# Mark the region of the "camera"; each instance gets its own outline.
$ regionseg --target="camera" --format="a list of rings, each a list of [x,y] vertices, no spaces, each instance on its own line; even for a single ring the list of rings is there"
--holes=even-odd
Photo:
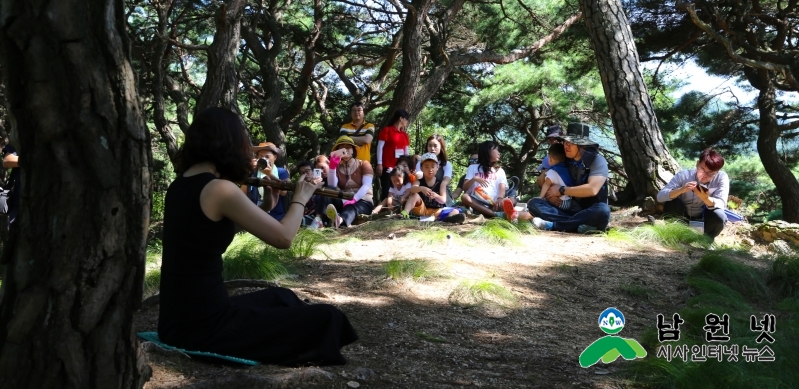
[[[262,170],[271,167],[271,163],[268,159],[264,158],[259,158],[256,163],[257,169]]]

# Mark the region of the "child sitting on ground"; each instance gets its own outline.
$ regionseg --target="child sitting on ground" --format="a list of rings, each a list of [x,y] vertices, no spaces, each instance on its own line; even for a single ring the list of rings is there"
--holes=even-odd
[[[540,198],[545,198],[551,204],[561,209],[566,210],[579,211],[581,207],[576,201],[572,201],[570,196],[566,195],[562,195],[558,198],[547,198],[546,193],[553,184],[559,186],[564,186],[568,187],[573,185],[566,161],[565,149],[563,144],[557,143],[550,146],[549,153],[549,162],[551,167],[546,173],[546,178],[541,190]]]
[[[439,167],[438,158],[434,153],[426,153],[421,156],[421,169],[423,173],[423,177],[415,182],[409,191],[410,194],[405,204],[405,211],[417,216],[424,217],[434,216],[435,220],[454,223],[463,223],[465,219],[465,215],[459,212],[458,209],[451,207],[446,207],[446,197],[440,195],[442,180],[437,180],[436,175]]]
[[[383,207],[387,207],[392,213],[395,207],[402,207],[410,194],[409,190],[412,185],[409,181],[409,177],[405,170],[398,167],[385,174],[389,174],[392,185],[388,191],[388,196],[373,210],[373,214],[379,213]]]

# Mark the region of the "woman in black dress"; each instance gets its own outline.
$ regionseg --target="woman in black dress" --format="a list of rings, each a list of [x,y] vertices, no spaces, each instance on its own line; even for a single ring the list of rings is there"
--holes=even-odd
[[[283,288],[271,288],[229,298],[222,277],[222,255],[232,240],[237,226],[278,248],[289,248],[299,228],[305,204],[321,183],[307,182],[303,176],[298,180],[292,201],[283,220],[278,222],[266,213],[276,201],[277,192],[265,186],[264,203],[260,208],[252,203],[234,182],[249,176],[251,153],[247,133],[239,116],[224,108],[209,108],[198,115],[186,133],[186,139],[180,153],[179,174],[166,193],[158,333],[161,340],[171,345],[191,350],[212,352],[269,363],[287,365],[334,365],[347,363],[340,351],[341,347],[356,341],[358,337],[345,315],[335,307],[325,304],[309,305],[303,302],[290,290]]]

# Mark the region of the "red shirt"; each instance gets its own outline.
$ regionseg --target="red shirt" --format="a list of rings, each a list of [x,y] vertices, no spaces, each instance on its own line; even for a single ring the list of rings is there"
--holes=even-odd
[[[395,167],[397,163],[397,150],[402,150],[400,153],[404,154],[404,149],[409,146],[409,137],[407,133],[400,130],[394,126],[387,126],[381,130],[378,137],[378,141],[385,141],[382,152],[382,165],[385,167]]]

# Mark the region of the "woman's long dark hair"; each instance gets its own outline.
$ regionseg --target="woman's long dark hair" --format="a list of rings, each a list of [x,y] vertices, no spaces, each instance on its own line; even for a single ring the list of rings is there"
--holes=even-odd
[[[186,138],[178,154],[178,174],[182,174],[191,166],[198,163],[209,162],[214,164],[221,177],[236,182],[240,182],[251,174],[251,165],[252,153],[246,129],[239,115],[227,109],[218,107],[212,107],[202,111],[198,114],[186,132]]]
[[[491,170],[490,152],[495,149],[499,148],[498,144],[492,141],[485,141],[480,144],[478,150],[478,163],[483,172],[486,176],[490,174]]]
[[[409,115],[405,110],[401,109],[397,109],[394,113],[389,121],[389,126],[392,126],[396,124],[400,118],[403,118],[407,120],[409,119]]]
[[[427,149],[427,146],[431,140],[435,140],[439,142],[440,146],[440,152],[438,155],[438,159],[440,167],[446,166],[448,160],[446,150],[446,144],[444,139],[442,135],[436,134],[432,134],[427,140],[425,144],[425,149]],[[427,150],[424,151],[427,152]]]

